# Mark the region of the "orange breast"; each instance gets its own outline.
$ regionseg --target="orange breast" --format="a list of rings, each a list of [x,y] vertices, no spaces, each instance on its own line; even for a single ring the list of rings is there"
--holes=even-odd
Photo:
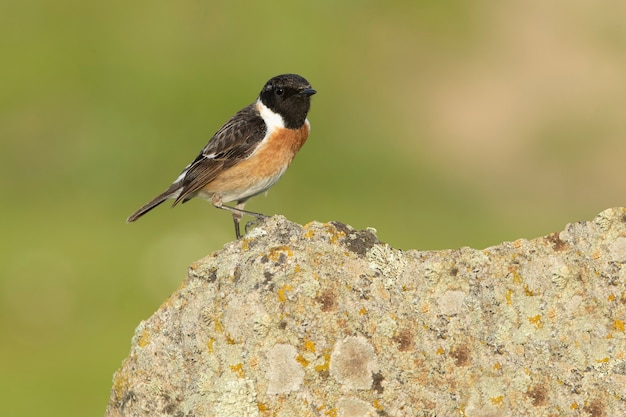
[[[258,148],[251,156],[218,175],[215,180],[205,186],[202,191],[209,193],[226,193],[253,188],[260,182],[267,182],[269,187],[282,175],[293,159],[295,155],[305,143],[308,137],[310,129],[308,122],[298,129],[279,128],[268,138],[261,143]]]

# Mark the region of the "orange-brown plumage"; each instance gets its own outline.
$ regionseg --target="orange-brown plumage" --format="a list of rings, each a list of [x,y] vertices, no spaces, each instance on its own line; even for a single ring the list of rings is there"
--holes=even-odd
[[[236,189],[247,189],[251,187],[262,179],[271,179],[281,174],[290,164],[297,153],[307,140],[310,128],[306,122],[301,128],[297,129],[280,128],[266,139],[265,143],[260,144],[253,155],[227,170],[220,172],[215,179],[203,187],[201,193],[219,193]]]
[[[305,79],[295,74],[285,74],[270,79],[262,90],[257,101],[241,110],[225,123],[213,137],[194,161],[188,165],[169,188],[132,214],[127,221],[131,223],[170,197],[174,199],[174,205],[179,202],[184,202],[196,196],[208,199],[215,206],[232,212],[235,225],[236,236],[240,237],[239,222],[243,214],[250,214],[259,217],[263,215],[242,210],[248,199],[269,189],[284,173],[297,153],[307,140],[310,130],[310,125],[306,117],[310,107],[310,96],[316,93]],[[236,207],[231,207],[222,204],[236,201]]]

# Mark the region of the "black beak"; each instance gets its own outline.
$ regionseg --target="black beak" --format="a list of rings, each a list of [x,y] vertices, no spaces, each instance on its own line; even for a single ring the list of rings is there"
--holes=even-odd
[[[308,89],[301,90],[299,93],[300,95],[309,97],[315,94],[316,94],[317,91],[311,88],[306,88]]]

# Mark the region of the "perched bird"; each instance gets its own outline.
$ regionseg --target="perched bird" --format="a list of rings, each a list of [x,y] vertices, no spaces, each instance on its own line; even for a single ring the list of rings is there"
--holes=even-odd
[[[232,116],[214,135],[196,158],[182,172],[170,187],[128,217],[127,222],[134,221],[167,199],[174,199],[173,206],[180,202],[185,202],[196,196],[209,200],[214,207],[230,211],[233,217],[236,237],[241,238],[239,223],[244,213],[262,219],[264,215],[243,210],[248,199],[266,191],[279,180],[309,136],[310,125],[307,119],[311,96],[316,93],[307,80],[297,74],[283,74],[272,78],[264,85],[257,100]],[[230,202],[236,202],[235,207],[223,205]]]

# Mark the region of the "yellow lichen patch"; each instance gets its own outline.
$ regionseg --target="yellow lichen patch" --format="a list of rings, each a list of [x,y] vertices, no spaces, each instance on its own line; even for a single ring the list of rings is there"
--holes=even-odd
[[[299,363],[304,367],[308,366],[309,362],[308,360],[301,355],[299,355],[301,354],[297,355],[295,359]]]
[[[283,245],[270,249],[268,256],[267,254],[268,259],[272,260],[273,261],[278,261],[280,257],[281,254],[285,254],[289,257],[293,257],[293,253],[291,250],[288,246]]]
[[[304,339],[303,347],[305,350],[310,352],[315,353],[316,351],[316,347],[314,342],[307,338]]]
[[[121,400],[126,392],[127,392],[130,386],[130,383],[128,378],[123,370],[119,370],[115,375],[113,386],[113,390],[115,393],[117,400]]]
[[[215,339],[211,338],[207,341],[207,348],[208,350],[211,354],[214,353],[214,345]]]
[[[513,290],[509,289],[507,289],[507,293],[506,293],[505,297],[507,304],[508,305],[512,305],[511,296],[513,294]]]
[[[372,404],[374,408],[378,410],[382,410],[383,408],[382,404],[379,403],[381,402],[377,399],[375,399]]]
[[[267,404],[263,403],[257,403],[257,407],[260,412],[264,412],[268,411],[269,408],[268,408]]]
[[[616,295],[610,294],[607,298],[608,301],[614,301],[616,297],[614,296]]]
[[[534,296],[539,294],[535,292],[536,291],[530,289],[528,285],[525,285],[524,287],[525,295],[528,296]]]
[[[339,239],[346,236],[345,232],[339,230],[331,224],[326,223],[322,225],[329,236],[331,238],[329,239],[331,244],[336,244]],[[307,232],[303,233],[305,238],[312,238],[315,234],[316,230],[312,228],[313,223],[308,223],[302,228]]]
[[[333,417],[337,417],[338,413],[336,408],[332,408],[324,412],[326,416]]]
[[[609,358],[607,357],[594,361],[597,363],[605,363],[609,362]]]
[[[613,325],[614,329],[623,332],[625,331],[625,323],[623,320],[615,319]]]
[[[436,354],[440,355],[444,354],[445,351],[444,350],[442,347],[439,347],[436,352]]]
[[[541,320],[541,315],[535,315],[537,316],[528,317],[529,324],[530,323],[535,325],[537,329],[539,329],[543,327],[543,324]]]
[[[236,377],[243,378],[245,375],[245,373],[243,369],[243,365],[242,363],[238,363],[238,364],[229,366],[230,370],[238,376]]]
[[[503,396],[502,395],[495,397],[491,397],[490,400],[493,404],[498,406],[502,405],[503,401]]]
[[[214,321],[215,328],[216,332],[223,333],[224,329],[223,325],[220,320],[216,318]]]
[[[242,238],[241,241],[241,247],[242,251],[247,251],[249,248],[249,244],[252,239],[248,238]]]
[[[365,315],[367,312],[367,310],[363,307],[359,310],[359,314],[361,315]]]
[[[236,339],[232,338],[230,334],[228,333],[226,336],[226,340],[227,344],[233,345],[238,343],[238,341]]]
[[[570,408],[574,410],[579,408],[579,405],[575,402],[573,402],[570,406]]]
[[[139,347],[144,348],[148,345],[150,344],[150,332],[148,329],[144,329],[137,343]]]
[[[522,282],[522,278],[517,268],[515,267],[509,267],[508,269],[511,274],[512,274],[513,278],[513,283],[517,284],[521,284]]]
[[[331,236],[330,239],[330,243],[332,244],[336,244],[340,238],[342,238],[346,236],[346,234],[342,231],[337,230],[335,227],[329,224],[324,225],[327,231]]]
[[[284,284],[278,291],[278,298],[280,302],[285,302],[287,299],[286,292],[288,291],[292,291],[293,289],[292,285],[288,284]]]
[[[328,371],[329,369],[330,363],[330,359],[331,355],[329,350],[326,350],[323,355],[324,359],[324,363],[315,367],[316,372],[321,372]]]
[[[296,264],[294,268],[294,273],[299,273],[301,270],[301,268],[299,264]]]
[[[498,362],[497,362],[493,365],[493,369],[496,370],[500,370],[501,368],[501,364]]]

